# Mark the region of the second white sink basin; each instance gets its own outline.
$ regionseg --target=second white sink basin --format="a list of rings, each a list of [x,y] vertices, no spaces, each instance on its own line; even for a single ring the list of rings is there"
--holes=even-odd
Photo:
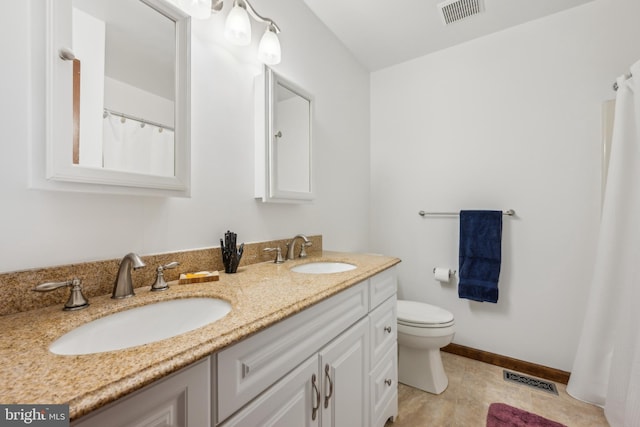
[[[356,265],[340,262],[312,262],[310,263],[302,264],[291,268],[291,271],[299,273],[318,274],[326,274],[343,272],[352,270],[356,268]]]
[[[50,345],[49,349],[52,353],[62,355],[73,355],[90,354],[129,348],[173,337],[206,325],[220,319],[230,312],[231,306],[228,302],[213,298],[187,298],[163,301],[150,304],[115,313],[95,320],[78,327],[59,338]]]

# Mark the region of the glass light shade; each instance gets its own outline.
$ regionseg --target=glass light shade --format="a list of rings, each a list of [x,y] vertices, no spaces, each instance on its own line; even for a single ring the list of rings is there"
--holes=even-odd
[[[224,34],[225,38],[236,45],[245,46],[251,42],[251,25],[247,11],[239,6],[235,5],[226,17]]]
[[[276,33],[269,28],[265,32],[259,44],[258,53],[259,60],[268,65],[274,65],[280,63],[281,59],[281,49],[279,40]]]
[[[199,19],[208,19],[211,15],[212,0],[180,0],[179,3],[180,7],[187,13],[194,18]]]

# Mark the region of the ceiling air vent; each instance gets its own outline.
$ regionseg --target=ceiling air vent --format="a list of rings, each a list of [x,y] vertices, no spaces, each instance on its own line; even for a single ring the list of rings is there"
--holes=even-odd
[[[484,11],[484,0],[447,0],[437,5],[439,9],[442,19],[445,25],[461,20],[470,16],[478,14]]]

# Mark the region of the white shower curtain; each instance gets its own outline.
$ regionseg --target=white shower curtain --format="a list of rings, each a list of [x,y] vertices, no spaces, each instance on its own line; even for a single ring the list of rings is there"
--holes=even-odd
[[[115,170],[165,176],[174,176],[174,132],[167,129],[161,129],[153,125],[141,126],[141,122],[131,119],[124,120],[114,115],[108,115],[104,118],[103,129],[103,167]]]
[[[632,78],[621,77],[617,79],[618,86],[610,161],[603,207],[596,262],[594,270],[584,324],[567,391],[576,398],[603,406],[608,421],[612,427],[640,427],[640,82],[640,60],[631,67]]]

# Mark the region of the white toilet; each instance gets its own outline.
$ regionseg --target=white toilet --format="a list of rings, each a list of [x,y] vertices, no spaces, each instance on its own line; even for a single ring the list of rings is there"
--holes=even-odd
[[[444,370],[440,354],[440,349],[452,341],[455,331],[454,317],[452,313],[439,307],[424,303],[412,301],[397,300],[398,344],[399,350],[398,371],[398,382],[435,394],[441,394],[448,386],[448,379]]]

